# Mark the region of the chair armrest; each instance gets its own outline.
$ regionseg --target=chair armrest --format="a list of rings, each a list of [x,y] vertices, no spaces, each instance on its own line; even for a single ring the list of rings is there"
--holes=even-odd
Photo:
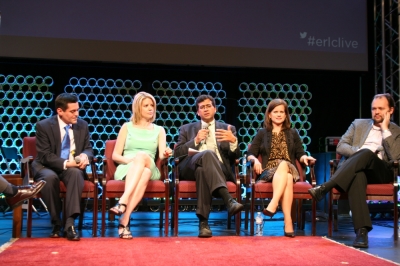
[[[103,174],[101,178],[99,178],[99,181],[102,187],[104,188],[106,184],[106,173],[107,171],[109,159],[108,161],[107,157],[103,157]]]
[[[179,182],[179,175],[178,166],[180,161],[179,158],[175,158],[174,160],[173,169],[173,182],[176,184],[180,183]]]
[[[398,186],[398,181],[399,165],[399,161],[396,160],[392,162],[393,167],[394,177],[393,185],[397,188]]]
[[[252,159],[248,162],[247,167],[248,165],[248,170],[246,174],[246,185],[248,185],[255,184],[255,180],[257,175],[255,174],[254,169],[254,165],[255,161],[256,160]]]
[[[315,167],[316,162],[315,161],[311,161],[309,164],[310,171],[311,183],[312,187],[315,187],[316,185]]]
[[[29,157],[22,158],[20,161],[21,177],[23,180],[23,184],[30,184],[34,183],[31,165],[34,159],[33,160],[33,156],[27,156]]]
[[[89,179],[92,183],[96,184],[99,183],[99,177],[98,177],[96,164],[98,160],[95,157],[91,160],[90,165],[92,173],[92,177],[93,178]]]

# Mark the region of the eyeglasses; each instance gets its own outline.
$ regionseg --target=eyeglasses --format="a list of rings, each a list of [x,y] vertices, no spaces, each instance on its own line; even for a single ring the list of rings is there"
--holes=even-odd
[[[207,108],[208,109],[213,107],[213,105],[211,104],[206,104],[208,105],[202,105],[198,107],[200,108],[198,109],[203,110]]]

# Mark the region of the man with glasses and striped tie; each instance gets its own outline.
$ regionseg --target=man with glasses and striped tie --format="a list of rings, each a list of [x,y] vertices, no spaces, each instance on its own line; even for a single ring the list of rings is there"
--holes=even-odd
[[[61,217],[60,180],[66,185],[66,205],[65,212],[66,222],[64,226],[64,235],[68,240],[79,241],[80,237],[74,227],[74,221],[80,214],[80,202],[86,174],[85,170],[90,161],[93,157],[93,152],[90,140],[88,125],[85,121],[78,118],[79,113],[79,105],[77,96],[69,93],[62,93],[55,100],[56,115],[41,121],[36,124],[36,142],[37,156],[32,164],[34,179],[36,181],[45,180],[46,184],[42,190],[42,197],[49,210],[53,227],[50,237],[57,238],[61,236],[61,230],[62,226]]]
[[[236,136],[236,131],[235,127],[215,120],[214,116],[217,110],[215,99],[209,95],[200,95],[196,100],[197,115],[202,120],[184,125],[180,129],[179,138],[175,150],[175,158],[182,158],[178,166],[180,174],[181,180],[191,180],[196,181],[197,193],[197,203],[196,214],[199,220],[199,238],[207,238],[212,237],[212,232],[208,223],[212,197],[222,198],[230,215],[232,216],[243,210],[244,206],[234,200],[228,192],[226,182],[227,180],[235,182],[235,178],[231,166],[240,153]],[[200,151],[194,155],[188,155],[188,148]]]

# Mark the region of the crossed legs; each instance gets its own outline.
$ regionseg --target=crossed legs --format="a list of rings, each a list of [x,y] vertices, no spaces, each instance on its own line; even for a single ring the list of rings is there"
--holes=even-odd
[[[272,181],[273,191],[273,196],[268,206],[267,205],[267,210],[271,213],[275,213],[278,207],[279,202],[281,202],[281,205],[284,216],[285,232],[293,232],[293,225],[291,215],[291,211],[293,199],[293,175],[289,172],[289,168],[287,162],[282,161],[279,165],[275,173]]]
[[[113,208],[116,208],[122,212],[123,214],[119,221],[120,225],[118,229],[121,238],[132,238],[131,233],[125,233],[127,229],[124,228],[129,224],[130,216],[134,209],[142,198],[145,192],[147,186],[152,174],[150,169],[151,163],[151,157],[145,153],[139,152],[135,157],[130,167],[125,179],[125,188],[124,192],[119,201],[119,206]]]

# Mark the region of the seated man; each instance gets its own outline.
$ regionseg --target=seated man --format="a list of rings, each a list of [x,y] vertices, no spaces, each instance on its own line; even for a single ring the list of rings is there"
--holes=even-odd
[[[7,204],[9,205],[11,209],[12,209],[19,206],[26,200],[35,196],[43,187],[46,183],[45,181],[40,181],[33,185],[17,186],[14,185],[8,182],[4,177],[0,175],[0,193],[3,193],[5,195]]]
[[[390,94],[378,94],[373,98],[371,110],[372,110],[372,119],[356,119],[350,126],[347,131],[342,137],[337,147],[337,153],[343,156],[345,160],[340,163],[338,169],[329,181],[315,188],[309,189],[309,192],[316,201],[319,201],[334,187],[343,192],[347,192],[356,236],[353,247],[368,248],[368,232],[372,229],[372,225],[368,207],[366,201],[366,188],[367,184],[380,184],[393,182],[393,171],[391,162],[400,159],[400,127],[393,123],[390,123],[390,117],[394,110],[394,100]]]
[[[65,211],[66,223],[64,226],[64,235],[68,240],[79,241],[80,237],[74,227],[74,221],[80,214],[80,207],[81,197],[84,185],[84,180],[87,176],[85,170],[90,161],[93,157],[93,152],[91,144],[87,122],[78,118],[79,112],[78,96],[66,93],[58,95],[55,101],[56,115],[41,121],[36,124],[36,142],[37,156],[32,164],[33,173],[35,181],[44,180],[48,182],[42,191],[42,198],[49,209],[51,220],[53,227],[50,237],[57,238],[61,236],[61,211],[60,188],[60,181],[64,182],[66,189],[66,204]]]
[[[214,116],[217,110],[214,98],[208,95],[201,95],[196,100],[197,113],[200,117],[201,121],[196,122],[184,125],[180,128],[179,140],[175,149],[175,157],[181,157],[182,159],[178,166],[181,179],[196,181],[196,188],[198,201],[197,205],[196,214],[199,219],[199,237],[211,237],[212,233],[208,224],[208,220],[213,196],[222,198],[227,208],[229,215],[234,215],[243,209],[243,205],[236,202],[229,193],[226,184],[226,180],[236,182],[231,166],[239,155],[235,127],[230,125],[215,121]],[[187,156],[189,148],[201,151],[192,156]]]

